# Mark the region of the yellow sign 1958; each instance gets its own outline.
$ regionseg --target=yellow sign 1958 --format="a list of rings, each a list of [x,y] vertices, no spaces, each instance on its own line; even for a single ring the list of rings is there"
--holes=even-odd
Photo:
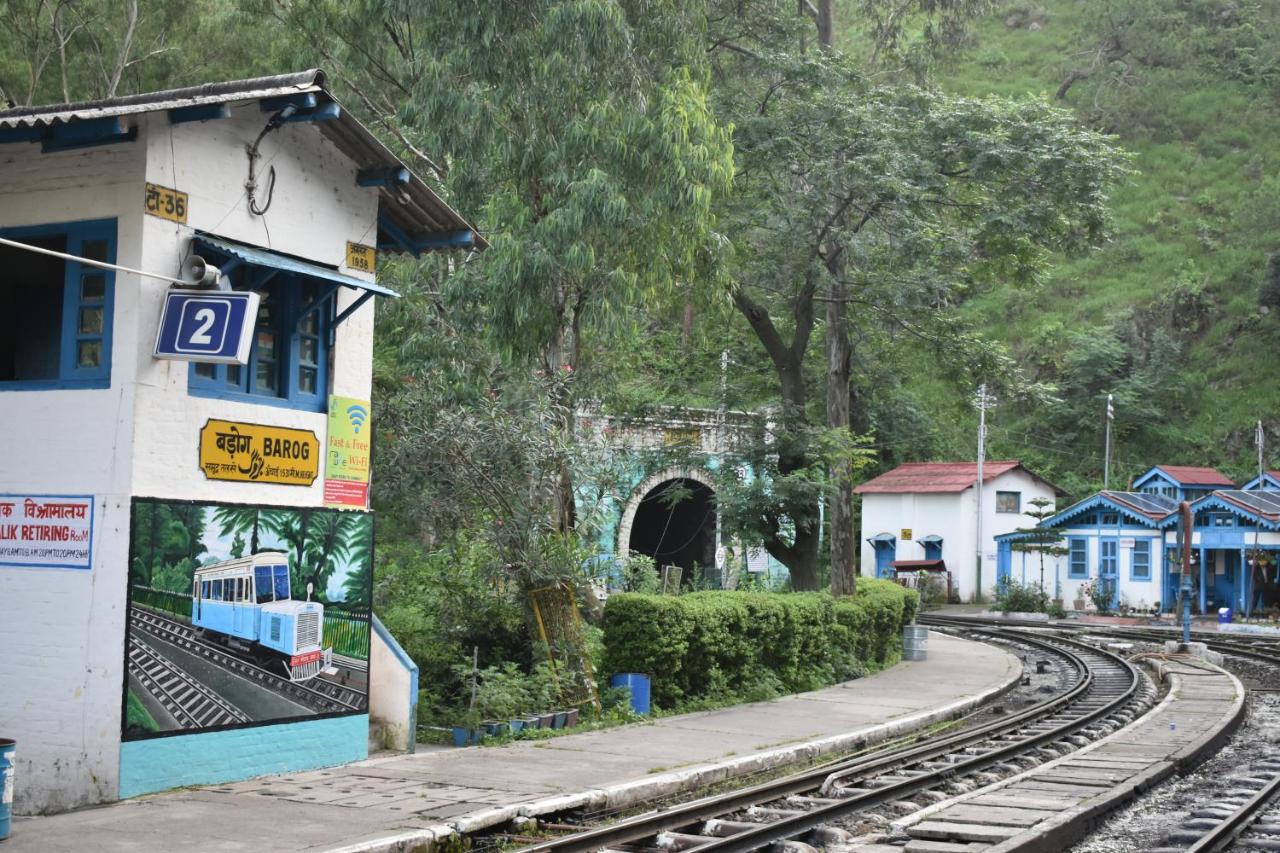
[[[363,272],[376,273],[376,250],[370,246],[352,242],[348,242],[346,264],[348,268]]]
[[[320,460],[320,444],[317,436],[313,431],[213,419],[209,419],[200,431],[199,464],[207,479],[303,486],[310,486],[318,476]]]

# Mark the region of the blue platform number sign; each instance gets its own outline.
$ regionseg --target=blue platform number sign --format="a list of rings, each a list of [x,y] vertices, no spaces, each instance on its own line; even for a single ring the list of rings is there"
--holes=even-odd
[[[174,289],[166,293],[155,350],[155,357],[208,363],[247,364],[260,297],[258,293]]]

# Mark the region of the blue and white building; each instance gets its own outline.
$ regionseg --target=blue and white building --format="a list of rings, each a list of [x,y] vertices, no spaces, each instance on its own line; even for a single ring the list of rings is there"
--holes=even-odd
[[[1046,585],[1069,605],[1087,600],[1087,585],[1105,584],[1112,591],[1112,607],[1125,604],[1138,609],[1172,609],[1181,583],[1181,566],[1177,556],[1178,507],[1183,500],[1190,502],[1194,521],[1190,538],[1194,611],[1205,614],[1226,606],[1245,613],[1271,602],[1277,585],[1276,566],[1280,550],[1280,472],[1268,472],[1238,488],[1229,478],[1210,467],[1156,466],[1135,480],[1129,491],[1102,491],[1059,512],[1040,525],[1060,532],[1067,555],[1046,558]],[[1016,548],[1023,535],[1012,533],[997,537],[997,572],[1025,584],[1039,581],[1039,555]]]

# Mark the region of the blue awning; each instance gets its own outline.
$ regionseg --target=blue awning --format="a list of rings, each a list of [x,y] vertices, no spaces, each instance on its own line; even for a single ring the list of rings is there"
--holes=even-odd
[[[263,249],[233,242],[198,232],[194,238],[195,244],[226,257],[233,257],[247,263],[326,281],[342,286],[365,291],[369,293],[394,298],[399,297],[398,293],[381,285],[340,273],[336,270]]]

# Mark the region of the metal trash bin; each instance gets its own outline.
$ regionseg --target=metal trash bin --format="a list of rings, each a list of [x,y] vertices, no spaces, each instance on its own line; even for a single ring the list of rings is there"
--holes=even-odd
[[[929,629],[925,626],[915,625],[909,625],[903,628],[903,660],[910,661],[922,661],[927,659]]]
[[[7,838],[10,833],[12,804],[14,796],[14,770],[15,740],[0,738],[0,840]]]
[[[638,714],[645,715],[651,711],[650,698],[650,680],[648,676],[640,673],[620,673],[612,676],[610,686],[614,688],[627,688],[630,692],[630,703],[633,711]]]

